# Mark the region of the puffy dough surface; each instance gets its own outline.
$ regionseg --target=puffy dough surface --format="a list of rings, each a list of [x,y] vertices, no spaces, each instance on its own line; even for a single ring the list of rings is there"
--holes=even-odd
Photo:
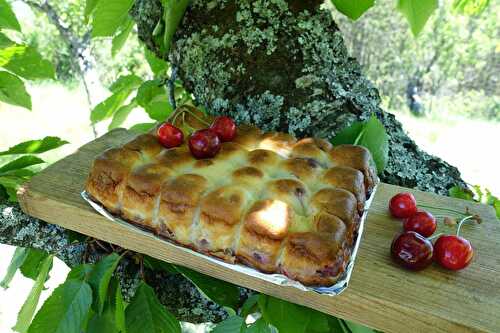
[[[190,153],[186,143],[177,148],[167,149],[159,144],[155,134],[140,135],[121,147],[109,149],[95,159],[86,184],[86,191],[111,212],[127,221],[184,246],[229,262],[237,262],[268,273],[281,273],[306,285],[332,286],[345,269],[356,237],[359,221],[364,205],[376,182],[369,152],[364,147],[350,145],[332,146],[323,140],[309,138],[298,140],[285,133],[265,133],[250,125],[243,125],[239,126],[235,141],[223,143],[220,153],[212,159],[196,160]],[[192,107],[196,117],[177,111],[176,125],[185,128],[199,129],[205,126],[199,119],[209,122],[213,120]]]

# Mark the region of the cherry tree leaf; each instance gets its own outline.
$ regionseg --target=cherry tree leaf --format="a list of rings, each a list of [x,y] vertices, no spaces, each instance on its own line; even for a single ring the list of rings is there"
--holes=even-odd
[[[85,322],[92,303],[92,290],[89,284],[84,281],[71,279],[66,281],[54,290],[51,296],[45,302],[37,313],[28,330],[29,333],[80,333]]]
[[[417,36],[421,32],[430,16],[435,10],[438,6],[438,0],[399,0],[397,8],[406,18],[410,26],[410,28],[414,36]]]
[[[6,0],[0,0],[0,28],[15,30],[21,32],[21,28],[19,23],[10,5],[9,4]]]
[[[357,20],[361,16],[370,8],[375,4],[375,0],[331,0],[337,10],[348,17],[353,20]]]
[[[126,329],[127,333],[181,333],[181,327],[179,321],[159,302],[153,289],[149,286],[142,282],[138,288],[131,302],[127,307],[125,311],[126,325]]]

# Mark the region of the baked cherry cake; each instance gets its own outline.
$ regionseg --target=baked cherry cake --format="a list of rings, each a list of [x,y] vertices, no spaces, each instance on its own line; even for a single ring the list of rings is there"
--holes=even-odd
[[[346,268],[352,250],[364,204],[373,189],[376,180],[369,151],[360,146],[350,145],[331,146],[327,141],[311,138],[297,139],[287,134],[274,132],[265,133],[251,125],[240,125],[233,141],[222,143],[219,153],[214,158],[202,159],[194,158],[185,142],[178,147],[168,149],[160,144],[155,134],[142,134],[120,147],[107,150],[95,159],[86,184],[86,192],[109,211],[125,220],[181,245],[232,263],[240,263],[267,273],[281,273],[306,285],[331,286]],[[195,111],[175,117],[174,124],[190,131],[200,129],[213,119],[201,112]]]

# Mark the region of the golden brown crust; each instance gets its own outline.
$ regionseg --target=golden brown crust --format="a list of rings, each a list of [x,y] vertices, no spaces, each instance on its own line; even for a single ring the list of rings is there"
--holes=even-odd
[[[154,133],[138,136],[121,148],[108,150],[94,161],[86,186],[87,192],[109,210],[128,221],[192,249],[232,262],[238,261],[265,272],[282,273],[307,285],[332,285],[345,269],[357,232],[358,224],[368,193],[372,190],[376,177],[372,168],[370,154],[365,148],[349,145],[333,147],[325,140],[309,138],[298,140],[288,134],[278,133],[263,133],[255,126],[243,125],[238,127],[235,141],[223,143],[220,152],[214,158],[197,160],[192,156],[186,143],[176,148],[166,149],[160,145]],[[214,119],[189,106],[176,111],[174,123],[185,130],[189,127],[195,129],[205,128]]]
[[[358,170],[350,167],[342,166],[337,166],[327,170],[324,174],[322,178],[322,183],[326,184],[346,190],[354,194],[357,200],[358,206],[358,210],[361,212],[364,208],[366,193],[363,174]]]

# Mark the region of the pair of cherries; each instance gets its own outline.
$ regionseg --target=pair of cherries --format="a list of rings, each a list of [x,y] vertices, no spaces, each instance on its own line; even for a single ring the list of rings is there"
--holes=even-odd
[[[459,235],[461,224],[473,216],[465,217],[459,224],[456,235],[443,235],[439,236],[433,246],[429,237],[435,232],[437,225],[436,220],[431,213],[417,210],[417,204],[415,198],[411,193],[404,192],[396,195],[390,200],[389,206],[389,210],[392,216],[397,218],[404,219],[403,224],[404,232],[396,237],[393,241],[391,247],[391,253],[393,258],[397,263],[406,268],[412,270],[421,270],[429,266],[433,260],[443,267],[450,270],[459,270],[468,266],[472,260],[474,252],[470,242]]]
[[[224,116],[220,116],[215,119],[211,126],[205,129],[198,130],[192,133],[189,138],[188,143],[189,148],[193,156],[198,159],[209,158],[214,157],[219,151],[221,147],[221,143],[233,140],[236,135],[236,126],[234,122],[230,117]],[[180,146],[184,140],[184,135],[182,131],[172,124],[167,122],[162,124],[158,129],[157,134],[159,142],[166,148],[172,148]]]

